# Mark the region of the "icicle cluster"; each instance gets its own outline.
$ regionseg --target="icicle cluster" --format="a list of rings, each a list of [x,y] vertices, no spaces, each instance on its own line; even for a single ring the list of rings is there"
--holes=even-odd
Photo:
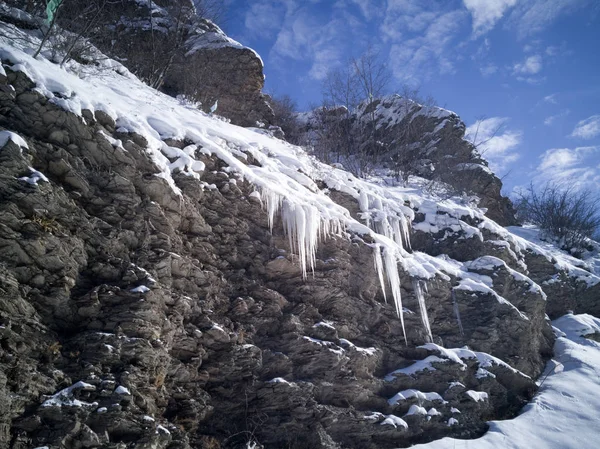
[[[262,189],[261,200],[267,211],[270,230],[272,231],[276,214],[280,212],[285,234],[288,238],[291,251],[297,253],[304,278],[306,279],[308,268],[314,273],[314,268],[316,261],[316,252],[319,241],[324,239],[333,234],[340,234],[343,227],[338,219],[324,218],[319,210],[314,206],[309,204],[297,203],[267,189]]]
[[[391,294],[396,312],[401,321],[405,342],[407,341],[403,312],[400,275],[398,269],[398,263],[403,261],[408,254],[406,249],[410,249],[409,230],[409,222],[405,214],[391,209],[380,196],[371,194],[362,190],[358,198],[360,210],[368,228],[374,240],[374,264],[386,302],[388,287]],[[261,189],[261,200],[267,212],[269,225],[272,231],[276,215],[280,215],[285,233],[288,238],[291,251],[298,256],[303,275],[306,279],[308,270],[314,271],[318,242],[332,234],[340,234],[344,229],[345,223],[338,218],[326,214],[316,206],[300,199],[296,200],[288,195],[275,192],[267,187]],[[415,282],[415,291],[419,304],[422,318],[429,340],[433,340],[426,309],[422,284]]]

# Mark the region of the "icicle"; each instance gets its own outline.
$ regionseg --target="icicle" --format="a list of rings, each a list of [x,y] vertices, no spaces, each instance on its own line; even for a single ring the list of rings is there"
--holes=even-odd
[[[409,227],[409,223],[405,215],[401,214],[400,218],[401,222],[400,225],[405,249],[412,250],[410,242]]]
[[[452,295],[453,307],[454,311],[457,321],[461,335],[462,336],[464,336],[464,332],[461,320],[460,313],[456,299],[455,292],[454,288],[452,291]]]
[[[267,189],[262,189],[261,194],[261,200],[264,208],[266,206],[268,217],[268,222],[271,233],[273,229],[274,220],[275,216],[281,207],[282,201],[282,197],[279,195]]]
[[[291,251],[297,253],[299,258],[304,279],[307,277],[307,265],[314,272],[314,268],[316,261],[316,251],[319,235],[321,231],[321,220],[318,210],[313,206],[302,206],[284,199],[282,210],[282,216],[285,232],[288,236]]]
[[[403,229],[403,224],[401,218],[396,216],[392,218],[392,228],[393,240],[402,248],[404,248],[403,243],[403,237],[404,233],[402,227]]]
[[[369,198],[367,193],[363,190],[360,192],[359,201],[358,199],[359,207],[360,211],[362,212],[361,217],[365,219],[366,225],[367,227],[371,227],[370,221],[369,202]]]
[[[384,278],[383,267],[383,263],[381,253],[381,248],[379,244],[375,244],[374,253],[375,251],[374,260],[375,268],[377,272],[381,287],[384,298],[387,304],[386,287]]]
[[[433,343],[433,338],[428,315],[426,307],[424,295],[423,290],[421,286],[421,281],[413,278],[413,288],[416,297],[418,301],[422,321],[430,342]]]
[[[405,342],[407,345],[407,340],[403,315],[403,310],[401,296],[400,280],[397,263],[396,252],[391,250],[389,247],[384,247],[384,262],[387,279],[390,285],[395,306],[398,317],[400,318]]]

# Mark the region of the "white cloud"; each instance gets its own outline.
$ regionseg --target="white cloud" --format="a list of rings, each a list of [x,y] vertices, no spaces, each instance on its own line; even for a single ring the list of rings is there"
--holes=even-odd
[[[544,125],[549,126],[553,125],[556,120],[560,118],[568,116],[570,113],[570,109],[566,109],[555,115],[548,116],[544,121]]]
[[[519,146],[522,140],[522,133],[518,131],[506,129],[506,125],[509,119],[505,117],[493,117],[487,119],[479,120],[467,128],[465,138],[473,143],[488,162],[495,173],[500,173],[506,171],[510,164],[518,160],[520,156],[514,149]]]
[[[436,74],[453,73],[456,51],[451,45],[459,32],[466,16],[466,12],[461,10],[454,10],[446,11],[425,9],[432,4],[411,0],[389,0],[384,21],[381,27],[383,39],[391,44],[389,56],[391,68],[395,77],[400,81],[408,84],[417,85]]]
[[[464,5],[471,14],[473,19],[472,24],[474,38],[480,36],[486,33],[492,29],[498,21],[502,18],[506,11],[515,5],[517,0],[463,0]]]
[[[353,5],[357,7],[360,11],[364,18],[369,21],[381,14],[382,8],[377,4],[377,0],[338,0],[335,6],[339,8],[347,7]]]
[[[528,56],[522,63],[516,63],[513,67],[513,73],[518,74],[528,75],[532,75],[536,74],[540,72],[542,68],[542,57],[539,55]]]
[[[600,135],[600,115],[593,115],[577,123],[570,137],[585,139],[591,139],[599,135]]]
[[[496,73],[498,69],[499,68],[495,65],[490,63],[480,67],[480,71],[482,75],[482,76],[487,77],[492,75]]]
[[[540,156],[540,162],[533,177],[534,184],[541,185],[549,183],[590,188],[591,189],[597,189],[600,185],[600,166],[596,166],[599,147],[590,146],[590,147],[565,148],[549,149]]]
[[[308,76],[315,80],[323,80],[328,72],[342,63],[349,45],[347,35],[349,31],[355,36],[360,36],[361,22],[348,11],[342,8],[327,22],[323,23],[322,18],[316,17],[310,6],[305,5],[298,7],[293,1],[288,0],[285,18],[270,53],[270,58],[273,58],[273,67],[282,66],[286,63],[285,59],[289,59],[310,64]]]
[[[558,17],[567,15],[597,0],[521,0],[518,5],[514,8],[509,18],[510,25],[517,30],[518,37],[521,38],[537,33],[553,23]]]
[[[552,95],[548,95],[543,98],[544,101],[551,104],[557,104],[556,95],[558,94],[550,94]]]
[[[270,0],[254,2],[250,8],[246,12],[244,19],[244,25],[252,37],[273,37],[281,28],[286,8],[284,4],[279,2],[275,2]]]

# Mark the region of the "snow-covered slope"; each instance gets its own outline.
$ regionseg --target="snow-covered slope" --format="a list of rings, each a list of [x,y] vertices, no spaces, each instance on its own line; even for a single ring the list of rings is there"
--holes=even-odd
[[[464,448],[479,449],[593,449],[598,447],[598,436],[600,432],[600,344],[597,340],[600,333],[600,319],[585,314],[581,315],[568,314],[552,322],[557,336],[554,358],[548,363],[546,372],[539,380],[540,389],[530,404],[525,407],[519,417],[511,420],[490,422],[490,430],[482,437],[475,440],[463,440],[447,438],[415,447],[425,449],[460,449]],[[596,341],[584,336],[596,334]]]

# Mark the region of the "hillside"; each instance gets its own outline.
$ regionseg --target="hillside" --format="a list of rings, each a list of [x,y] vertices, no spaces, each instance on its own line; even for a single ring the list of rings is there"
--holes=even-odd
[[[24,13],[1,6],[5,21],[0,22],[0,356],[0,447],[20,448],[397,448],[448,437],[475,438],[485,433],[490,420],[513,418],[539,389],[536,382],[554,353],[562,360],[570,344],[574,358],[598,349],[594,340],[581,340],[575,329],[583,320],[593,336],[600,328],[593,318],[569,316],[554,323],[568,335],[556,339],[550,321],[570,311],[597,314],[600,283],[597,254],[585,262],[517,235],[498,224],[466,197],[433,193],[419,176],[403,187],[386,177],[363,179],[312,158],[305,151],[256,128],[243,128],[147,86],[116,60],[106,58],[58,65],[48,50],[32,58],[40,39]],[[589,366],[576,367],[568,377],[552,377],[548,387],[561,391],[565,383],[588,378]]]

